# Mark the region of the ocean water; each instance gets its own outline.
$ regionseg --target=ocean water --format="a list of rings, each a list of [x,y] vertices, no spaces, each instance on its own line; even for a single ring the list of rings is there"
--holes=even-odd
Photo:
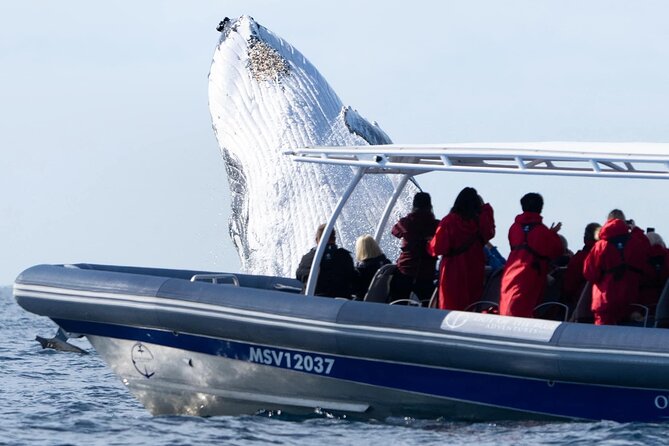
[[[375,422],[352,422],[347,420],[317,417],[294,419],[258,416],[197,418],[193,417],[155,417],[146,412],[104,364],[85,339],[71,341],[91,353],[86,355],[45,350],[34,340],[36,334],[50,338],[57,330],[51,321],[23,311],[13,299],[10,287],[1,287],[0,293],[0,445],[201,445],[210,444],[233,445],[269,444],[278,445],[490,445],[669,445],[669,424],[615,423],[611,422],[567,423],[526,422],[468,423],[433,420],[392,419]]]

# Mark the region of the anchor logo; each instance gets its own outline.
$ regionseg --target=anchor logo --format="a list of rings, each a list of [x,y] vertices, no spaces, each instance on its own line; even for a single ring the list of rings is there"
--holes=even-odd
[[[138,342],[133,345],[131,352],[131,360],[136,370],[142,375],[147,378],[151,378],[155,373],[152,366],[153,364],[154,357],[150,350],[145,345],[140,342]]]
[[[443,322],[443,326],[450,329],[454,330],[459,328],[465,325],[469,321],[470,315],[462,312],[452,311],[446,317]]]

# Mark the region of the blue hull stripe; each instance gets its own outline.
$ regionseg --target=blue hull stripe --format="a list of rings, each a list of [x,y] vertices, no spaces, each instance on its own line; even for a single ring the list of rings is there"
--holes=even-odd
[[[54,319],[56,323],[69,332],[145,342],[173,348],[255,363],[365,384],[517,410],[562,417],[626,422],[633,421],[664,421],[669,415],[669,391],[580,384],[542,380],[398,363],[301,351],[158,330],[89,322]]]

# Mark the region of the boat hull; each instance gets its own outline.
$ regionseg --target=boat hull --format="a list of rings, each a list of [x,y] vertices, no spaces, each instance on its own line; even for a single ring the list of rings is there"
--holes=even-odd
[[[29,311],[46,316],[72,335],[84,335],[143,405],[154,414],[234,415],[273,411],[298,415],[323,413],[362,419],[394,417],[443,418],[460,420],[563,419],[634,421],[663,421],[669,414],[669,330],[628,327],[604,327],[469,313],[453,312],[304,296],[288,292],[291,283],[281,278],[240,277],[236,285],[195,283],[184,279],[194,272],[152,270],[100,266],[71,268],[40,266],[26,271],[17,279],[14,290],[18,303]]]

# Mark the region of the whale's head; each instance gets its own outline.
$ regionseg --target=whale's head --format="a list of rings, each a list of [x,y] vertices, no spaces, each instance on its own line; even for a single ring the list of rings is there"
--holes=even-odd
[[[282,154],[286,149],[324,145],[335,146],[391,143],[390,139],[376,123],[370,123],[350,107],[346,107],[318,70],[295,48],[247,15],[234,19],[225,19],[219,24],[220,38],[215,50],[209,76],[209,105],[213,128],[224,158],[231,194],[230,234],[238,251],[244,270],[256,273],[292,275],[302,253],[312,244],[316,227],[327,220],[352,175],[352,169],[347,167],[296,164]],[[375,223],[385,204],[385,198],[392,193],[392,182],[384,175],[365,181],[337,225],[339,241],[350,249],[358,235],[373,232]],[[398,213],[407,211],[406,199],[397,208]]]

